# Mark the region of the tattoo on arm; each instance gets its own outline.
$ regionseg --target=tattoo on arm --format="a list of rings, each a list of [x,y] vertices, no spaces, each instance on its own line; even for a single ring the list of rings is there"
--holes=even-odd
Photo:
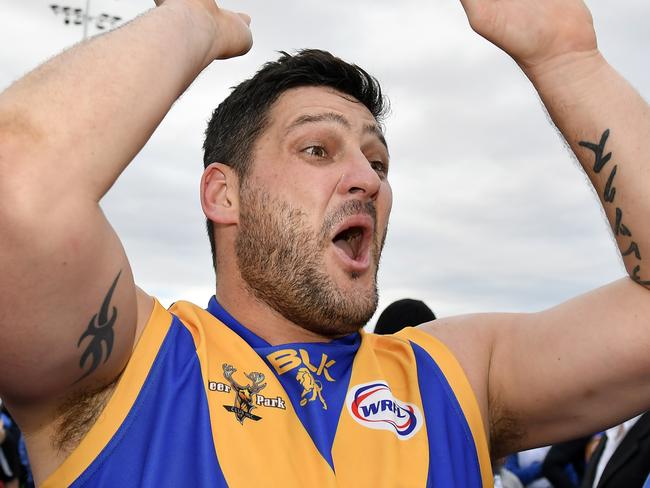
[[[612,156],[611,152],[604,155],[605,146],[609,137],[610,131],[608,128],[603,134],[599,143],[595,144],[590,142],[583,141],[579,142],[580,146],[587,148],[594,152],[595,158],[594,169],[593,167],[595,173],[600,173],[604,167],[610,160]]]
[[[621,248],[622,257],[633,256],[639,262],[634,268],[632,275],[632,279],[643,286],[650,287],[650,281],[643,281],[640,276],[642,265],[642,256],[638,244],[631,239],[633,236],[632,231],[623,223],[624,217],[624,212],[620,207],[616,207],[615,212],[616,212],[614,228],[614,232],[616,236],[630,237],[630,243],[628,249],[624,253]],[[582,141],[578,144],[592,151],[595,157],[593,169],[596,174],[600,173],[612,158],[612,152],[605,154],[605,147],[610,135],[610,131],[608,128],[603,134],[598,145],[592,142]],[[618,165],[614,165],[608,178],[605,187],[603,196],[604,202],[611,204],[615,202],[616,190],[614,183],[618,169]]]
[[[118,313],[117,308],[111,305],[111,300],[118,281],[121,274],[121,270],[114,280],[105,297],[98,313],[94,315],[90,321],[86,330],[79,339],[77,347],[80,347],[83,341],[87,338],[91,339],[81,357],[79,363],[80,369],[85,370],[87,361],[91,359],[90,366],[82,376],[76,381],[79,382],[94,372],[100,364],[103,357],[105,364],[111,355],[114,339],[114,332],[113,327],[116,321]]]
[[[642,260],[642,259],[639,248],[636,242],[631,242],[630,246],[627,251],[621,254],[625,257],[634,254],[637,260]]]
[[[616,208],[615,236],[622,235],[628,237],[632,237],[631,231],[622,223],[623,213],[620,208]]]
[[[609,203],[613,203],[615,198],[616,193],[616,189],[613,185],[614,179],[616,175],[618,169],[618,165],[615,165],[607,181],[604,192],[604,198],[605,202]]]

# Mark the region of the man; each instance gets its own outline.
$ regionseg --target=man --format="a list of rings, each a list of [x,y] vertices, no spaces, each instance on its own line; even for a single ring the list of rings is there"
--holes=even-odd
[[[650,127],[648,105],[599,55],[589,12],[581,0],[462,0],[473,28],[512,56],[537,88],[550,114],[583,165],[602,200],[630,276],[556,308],[532,315],[490,314],[437,320],[435,326],[407,330],[394,337],[356,334],[376,308],[375,277],[391,204],[387,145],[380,128],[381,93],[366,73],[317,50],[283,58],[237,88],[215,113],[206,138],[206,167],[201,184],[202,207],[211,224],[218,286],[207,310],[182,302],[168,312],[134,284],[126,255],[97,204],[186,87],[211,61],[244,54],[252,45],[247,16],[220,9],[209,0],[161,0],[158,7],[125,27],[65,52],[16,83],[0,96],[0,223],[1,227],[0,340],[0,391],[26,435],[37,483],[46,486],[253,486],[257,485],[318,486],[488,486],[492,482],[487,451],[496,456],[596,431],[650,408],[649,270],[643,259],[648,248],[647,143]],[[93,103],[68,104],[71,97]]]
[[[587,488],[603,488],[623,486],[631,488],[641,488],[650,471],[650,413],[643,414],[626,421],[605,431],[585,470],[585,476],[580,486]]]

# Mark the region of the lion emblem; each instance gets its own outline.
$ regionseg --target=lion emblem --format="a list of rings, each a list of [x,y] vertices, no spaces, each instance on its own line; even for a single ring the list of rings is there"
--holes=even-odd
[[[318,398],[322,404],[324,410],[327,410],[327,405],[322,395],[322,384],[314,378],[310,371],[306,367],[302,367],[297,371],[296,379],[303,388],[300,404],[301,406],[305,406],[308,402],[312,402]],[[311,398],[307,398],[310,394]]]

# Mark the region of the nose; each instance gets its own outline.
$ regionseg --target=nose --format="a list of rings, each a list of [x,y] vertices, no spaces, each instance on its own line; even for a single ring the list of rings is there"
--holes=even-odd
[[[337,187],[337,192],[343,195],[353,194],[362,196],[369,200],[376,200],[381,184],[381,179],[377,173],[372,167],[371,164],[363,153],[360,151],[351,158],[345,166]]]

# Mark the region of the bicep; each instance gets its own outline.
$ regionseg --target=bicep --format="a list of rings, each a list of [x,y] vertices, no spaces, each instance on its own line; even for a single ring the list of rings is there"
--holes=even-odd
[[[49,215],[44,215],[37,225],[19,219],[7,223],[10,228],[2,247],[12,257],[2,256],[3,275],[0,279],[0,372],[0,394],[15,405],[30,404],[53,400],[77,390],[99,387],[112,381],[119,373],[128,359],[133,345],[138,317],[136,292],[129,264],[119,240],[98,206],[77,204],[66,209],[58,208]]]
[[[650,315],[650,291],[627,279],[623,279],[546,311],[534,314],[512,316],[498,327],[499,332],[494,334],[489,381],[490,414],[494,423],[504,419],[517,427],[517,436],[508,437],[506,432],[492,431],[493,440],[506,452],[539,445],[544,445],[598,431],[647,409],[650,403],[650,324],[647,319]]]

